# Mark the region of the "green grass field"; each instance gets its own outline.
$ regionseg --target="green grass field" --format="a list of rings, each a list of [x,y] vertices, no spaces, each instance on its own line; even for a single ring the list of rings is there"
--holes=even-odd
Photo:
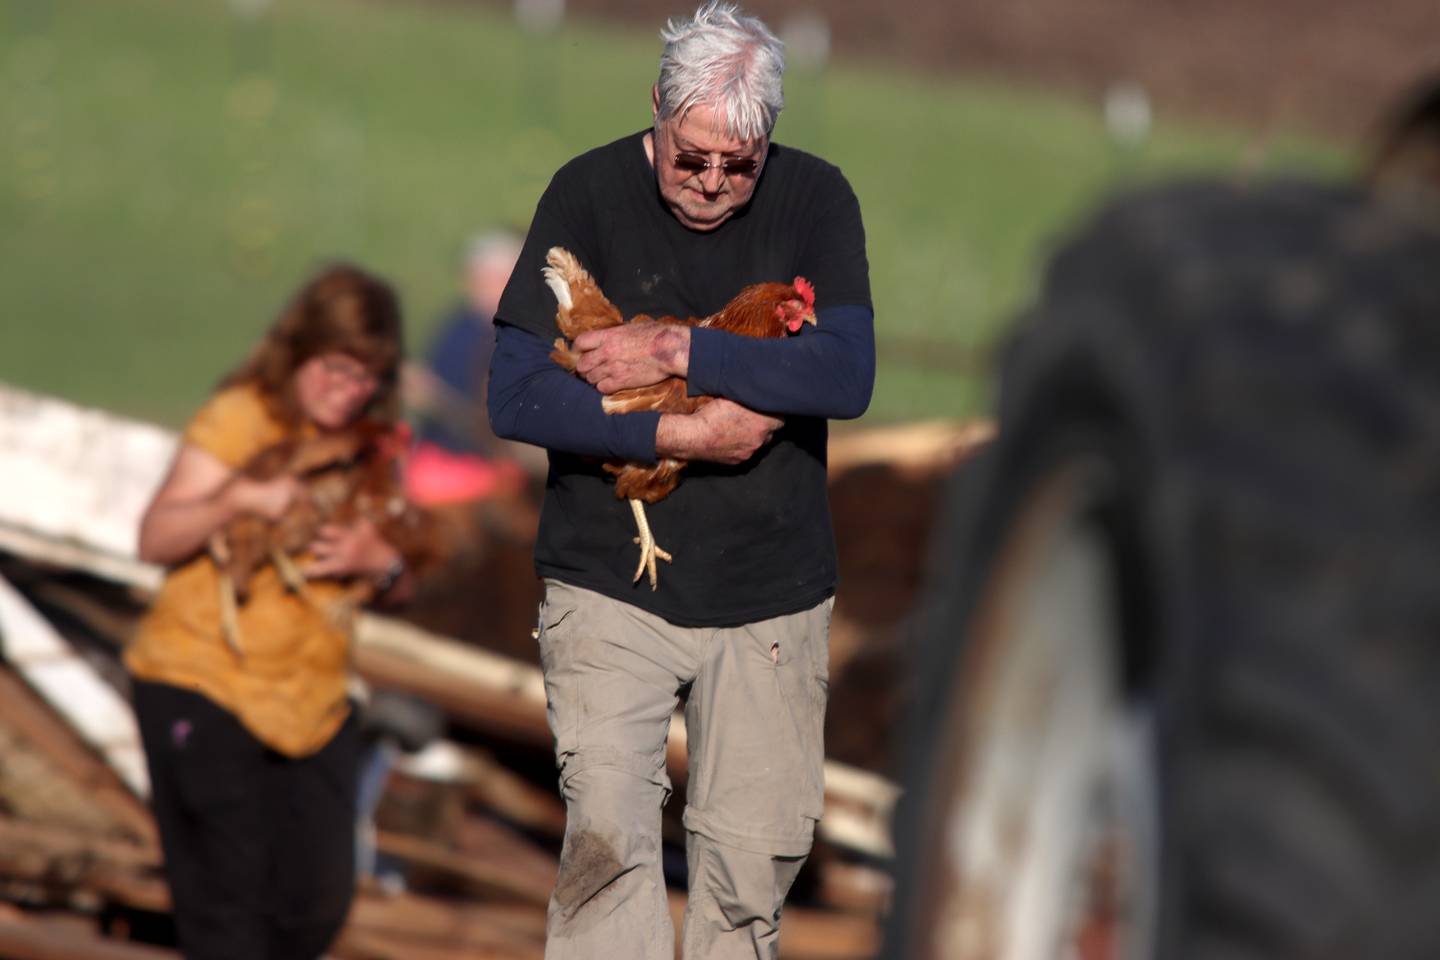
[[[496,221],[524,225],[552,171],[574,153],[646,125],[659,44],[657,36],[580,23],[544,37],[520,33],[503,8],[333,0],[277,3],[256,19],[215,0],[0,0],[0,380],[172,424],[179,423],[262,330],[289,290],[319,261],[355,258],[396,281],[406,300],[410,348],[418,349],[453,292],[457,252],[469,232]],[[976,413],[988,403],[984,376],[945,359],[991,343],[1023,300],[1049,243],[1106,192],[1126,182],[1190,169],[1234,170],[1248,153],[1246,137],[1161,122],[1144,150],[1122,157],[1105,135],[1096,105],[1050,95],[839,63],[822,73],[792,68],[776,139],[822,153],[850,176],[866,218],[882,363],[871,421]],[[1266,166],[1334,173],[1344,169],[1339,149],[1296,140],[1271,144]]]

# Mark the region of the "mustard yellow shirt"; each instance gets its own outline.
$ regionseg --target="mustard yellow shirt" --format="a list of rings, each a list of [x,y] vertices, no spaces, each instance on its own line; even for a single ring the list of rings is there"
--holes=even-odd
[[[329,622],[343,588],[336,582],[310,581],[304,598],[288,591],[272,565],[263,566],[252,579],[249,599],[238,610],[243,655],[236,655],[221,633],[218,570],[204,551],[170,570],[124,658],[134,677],[195,690],[232,713],[265,745],[290,756],[303,756],[317,751],[329,741],[347,717],[346,679],[349,670],[352,624]],[[182,441],[205,450],[233,468],[239,468],[260,450],[285,438],[285,427],[270,415],[257,390],[249,385],[221,390],[203,406],[184,431]]]

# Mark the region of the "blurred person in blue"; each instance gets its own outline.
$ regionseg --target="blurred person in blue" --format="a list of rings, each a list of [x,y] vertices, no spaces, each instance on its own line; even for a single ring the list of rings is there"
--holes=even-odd
[[[415,502],[428,506],[472,502],[499,491],[517,490],[524,476],[514,460],[515,446],[494,436],[484,403],[495,336],[493,319],[502,293],[520,252],[521,238],[515,231],[501,228],[481,232],[467,243],[462,266],[463,296],[443,319],[428,348],[425,365],[406,365],[403,391],[407,405],[418,414],[417,444],[407,465],[407,493]]]
[[[670,960],[676,951],[661,865],[661,810],[670,792],[664,753],[670,718],[685,693],[689,759],[685,815],[689,894],[681,940],[686,960],[777,957],[783,903],[807,856],[823,806],[823,726],[828,684],[828,631],[838,571],[826,489],[827,419],[860,417],[870,401],[875,362],[868,266],[859,203],[839,168],[771,139],[782,104],[783,46],[762,21],[713,1],[665,27],[658,80],[650,91],[651,125],[571,160],[557,172],[540,200],[514,274],[500,301],[489,389],[491,420],[496,434],[548,448],[550,467],[534,561],[545,588],[537,631],[567,828],[547,925],[547,960],[607,957]],[[758,339],[680,325],[628,324],[577,337],[580,379],[550,360],[558,301],[541,274],[553,246],[571,251],[625,316],[707,317],[748,284],[805,277],[813,283],[819,323],[790,338]],[[596,458],[654,463],[668,456],[691,461],[679,489],[650,508],[650,522],[675,555],[656,589],[636,580],[633,518]],[[601,396],[673,377],[686,377],[690,394],[718,398],[689,415],[636,412],[606,416]]]

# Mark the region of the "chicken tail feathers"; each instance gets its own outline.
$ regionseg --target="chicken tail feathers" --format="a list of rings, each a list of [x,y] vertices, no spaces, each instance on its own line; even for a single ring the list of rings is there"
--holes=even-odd
[[[556,246],[549,249],[546,258],[547,267],[541,268],[545,281],[555,295],[557,303],[556,324],[564,339],[573,340],[584,332],[622,325],[624,319],[618,308],[606,298],[593,278],[581,265],[573,254],[561,247]]]

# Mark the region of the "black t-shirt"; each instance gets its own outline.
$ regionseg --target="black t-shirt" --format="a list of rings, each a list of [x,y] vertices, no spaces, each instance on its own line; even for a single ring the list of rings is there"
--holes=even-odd
[[[694,232],[678,222],[660,197],[640,132],[585,154],[559,169],[539,203],[524,249],[497,311],[497,320],[528,330],[548,342],[557,336],[554,298],[540,273],[548,248],[560,245],[574,253],[627,318],[639,314],[701,317],[716,312],[747,284],[807,277],[815,287],[818,307],[871,304],[859,203],[838,169],[814,156],[773,143],[750,203],[712,232]],[[639,554],[633,517],[598,462],[553,450],[535,557],[538,574],[596,590],[685,626],[735,625],[807,609],[834,592],[836,563],[825,482],[826,422],[820,418],[789,416],[772,443],[738,467],[692,461],[673,494],[646,509],[656,541],[675,558],[659,567],[659,590],[652,591],[647,579],[632,580]]]

